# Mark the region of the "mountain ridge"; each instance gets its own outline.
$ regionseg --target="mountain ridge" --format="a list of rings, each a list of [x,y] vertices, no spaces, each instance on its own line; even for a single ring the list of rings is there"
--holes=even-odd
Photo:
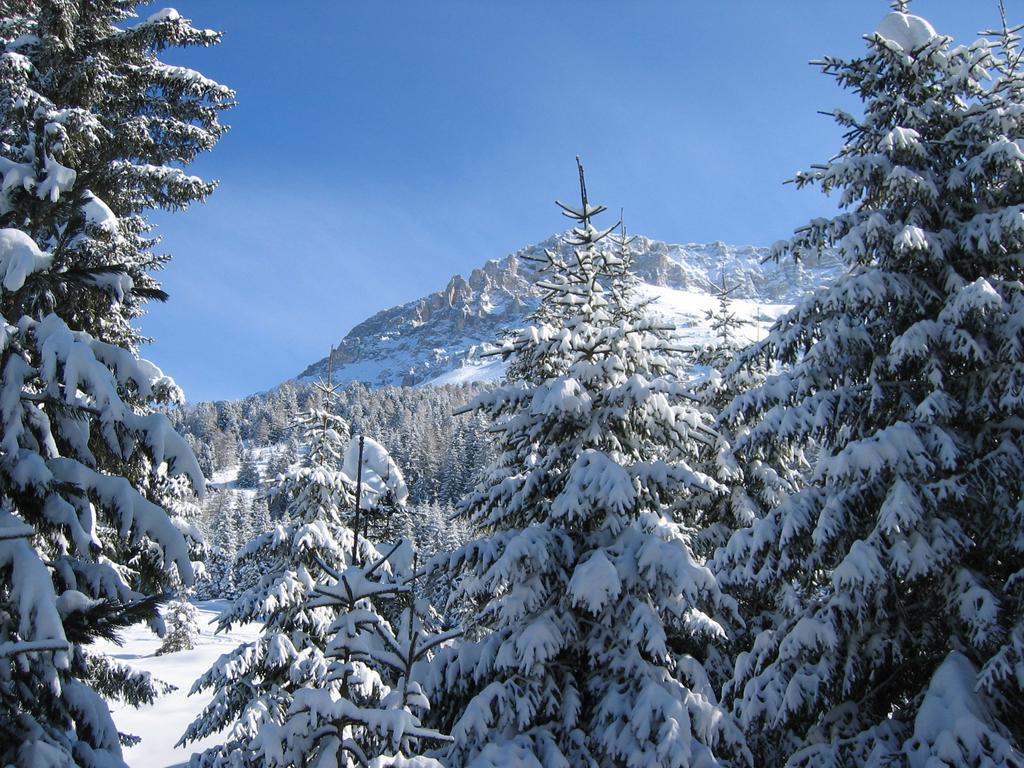
[[[484,345],[500,338],[504,333],[524,325],[540,299],[534,264],[528,257],[540,255],[545,249],[568,250],[561,236],[557,235],[498,259],[489,260],[465,276],[454,274],[443,289],[379,312],[354,326],[343,338],[334,352],[332,379],[336,383],[362,382],[371,386],[414,386],[497,379],[504,372],[500,362],[479,356]],[[828,261],[818,264],[766,262],[770,250],[764,247],[729,245],[722,241],[676,245],[637,235],[633,245],[633,270],[642,283],[641,289],[658,300],[654,309],[694,332],[687,335],[700,339],[700,318],[716,284],[723,279],[734,288],[732,295],[739,305],[749,304],[747,314],[758,315],[764,307],[768,313],[757,321],[773,319],[802,296],[834,279],[838,265]],[[311,364],[296,377],[300,382],[327,375],[327,357]]]

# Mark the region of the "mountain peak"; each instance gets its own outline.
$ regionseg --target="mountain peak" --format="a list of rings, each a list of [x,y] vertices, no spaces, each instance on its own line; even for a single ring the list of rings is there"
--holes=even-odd
[[[500,362],[479,356],[483,347],[524,324],[539,302],[534,263],[528,257],[539,257],[545,250],[568,251],[562,237],[558,235],[499,259],[489,260],[466,276],[453,275],[443,290],[380,312],[355,326],[341,341],[335,353],[332,379],[338,383],[362,382],[371,386],[408,386],[499,378],[504,371]],[[832,280],[837,268],[834,264],[802,264],[765,262],[768,248],[730,245],[722,241],[705,244],[674,245],[637,235],[634,241],[634,271],[649,292],[655,292],[664,314],[688,329],[699,323],[700,313],[692,314],[705,303],[722,276],[734,288],[733,298],[777,314],[809,291]],[[304,380],[326,375],[326,357],[306,368],[297,378]]]

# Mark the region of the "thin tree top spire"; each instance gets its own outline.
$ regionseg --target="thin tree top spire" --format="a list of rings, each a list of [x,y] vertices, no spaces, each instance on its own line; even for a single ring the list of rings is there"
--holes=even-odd
[[[577,154],[576,159],[578,169],[581,201],[581,208],[577,210],[570,206],[556,200],[556,204],[561,208],[564,215],[582,224],[585,231],[589,226],[591,218],[607,210],[606,206],[602,205],[590,206],[585,179],[585,171],[580,157]]]
[[[630,235],[628,233],[624,218],[624,209],[620,207],[620,217],[616,226],[619,231],[617,235],[613,234],[608,237],[616,245],[618,252],[617,254],[624,262],[629,259],[631,244],[636,240],[636,236]]]
[[[325,408],[329,408],[340,386],[333,383],[333,357],[337,349],[332,345],[328,356],[327,363],[326,377],[317,380],[313,385],[315,390],[323,395]]]
[[[1024,25],[1019,24],[1015,25],[1010,24],[1004,0],[998,0],[998,6],[1001,25],[999,29],[986,31],[981,34],[997,40],[997,46],[1002,49],[1004,60],[996,64],[998,70],[1008,76],[1018,72],[1021,58],[1024,54],[1019,44],[1021,39],[1020,32],[1024,29]]]
[[[579,155],[576,156],[576,161],[578,169],[581,197],[582,209],[586,211],[588,207],[588,197],[587,193],[584,168]]]

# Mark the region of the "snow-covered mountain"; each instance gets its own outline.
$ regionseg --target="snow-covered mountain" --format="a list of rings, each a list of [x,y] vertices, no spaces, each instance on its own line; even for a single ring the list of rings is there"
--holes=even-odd
[[[442,384],[496,379],[504,372],[502,362],[480,355],[486,344],[494,342],[506,331],[523,326],[539,301],[534,263],[524,257],[540,254],[545,248],[558,249],[566,247],[555,237],[498,260],[491,260],[465,277],[454,275],[444,289],[414,301],[380,312],[354,327],[340,343],[334,359],[333,379],[340,383],[359,381],[373,386]],[[656,299],[655,309],[678,324],[684,338],[697,341],[708,337],[704,312],[714,304],[711,291],[723,278],[734,287],[735,310],[750,320],[747,331],[752,340],[802,295],[833,280],[839,267],[834,263],[806,264],[763,262],[769,249],[721,243],[674,245],[638,236],[634,243],[635,271],[643,282],[642,292]],[[305,380],[326,375],[326,356],[299,374],[298,379]]]

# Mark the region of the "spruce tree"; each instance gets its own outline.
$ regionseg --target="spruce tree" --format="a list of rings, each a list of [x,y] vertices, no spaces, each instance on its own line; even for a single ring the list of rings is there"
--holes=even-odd
[[[253,521],[252,499],[250,494],[234,491],[224,491],[228,498],[228,508],[237,543],[237,550],[252,539],[256,533],[262,533],[254,528]]]
[[[255,489],[259,487],[261,482],[261,477],[259,468],[256,462],[254,451],[245,449],[236,480],[236,484],[238,488],[247,489]]]
[[[16,320],[21,314],[39,315],[59,309],[68,325],[103,341],[134,349],[139,333],[130,324],[147,299],[165,297],[151,273],[168,259],[154,252],[145,213],[153,208],[180,209],[206,197],[215,185],[185,173],[180,167],[212,147],[224,132],[217,115],[233,98],[231,91],[192,70],[163,63],[156,54],[170,47],[216,44],[221,34],[195,28],[173,10],[161,11],[138,23],[133,3],[114,0],[92,2],[15,0],[5,3],[1,34],[5,47],[0,92],[0,169],[4,177],[0,211],[0,225],[19,228],[53,258],[53,271],[34,280],[5,302],[6,317]]]
[[[168,604],[164,617],[167,631],[162,643],[156,652],[156,656],[193,649],[199,632],[198,619],[195,609],[188,600],[174,600]]]
[[[316,584],[331,583],[333,574],[344,571],[355,556],[366,562],[377,553],[364,538],[356,539],[346,523],[347,511],[353,507],[353,484],[341,470],[346,424],[327,410],[335,389],[323,381],[320,385],[321,404],[302,415],[299,423],[307,450],[300,465],[281,477],[273,492],[286,499],[285,521],[247,543],[238,556],[240,566],[251,559],[260,562],[263,574],[258,583],[238,596],[218,618],[218,632],[255,620],[263,624],[260,636],[223,656],[193,685],[193,692],[213,690],[213,700],[191,724],[182,738],[184,744],[227,730],[225,742],[193,757],[193,766],[260,766],[265,764],[259,734],[285,723],[296,693],[306,688],[336,691],[340,682],[329,678],[329,661],[324,655],[335,611],[310,602]]]
[[[233,558],[233,582],[237,592],[243,592],[255,586],[267,571],[267,564],[259,557],[247,556],[240,559]],[[254,537],[267,532],[273,528],[266,499],[258,496],[252,499],[248,506],[250,536]]]
[[[612,249],[596,247],[611,230],[597,231],[591,221],[605,207],[590,205],[580,165],[581,206],[559,205],[575,225],[566,237],[572,255],[547,252],[539,265],[544,299],[531,324],[501,347],[509,362],[509,383],[476,397],[471,406],[493,419],[497,456],[478,487],[460,506],[477,536],[446,559],[456,581],[452,603],[467,607],[467,643],[438,655],[430,688],[440,723],[456,740],[447,757],[456,765],[591,766],[606,765],[649,766],[721,765],[744,756],[743,738],[717,702],[703,665],[710,649],[723,642],[733,614],[712,573],[697,561],[690,548],[691,521],[675,518],[690,494],[715,490],[715,481],[690,467],[714,441],[707,419],[685,401],[683,384],[673,377],[674,331],[636,305],[628,262]]]
[[[218,490],[208,494],[203,504],[202,513],[202,531],[204,543],[203,560],[203,571],[196,584],[196,594],[202,599],[230,598],[236,595],[234,582],[233,563],[240,546],[238,532],[236,527],[237,521],[233,513],[232,494],[225,490]]]
[[[264,764],[273,768],[331,765],[347,768],[371,766],[378,768],[442,768],[441,763],[422,754],[424,750],[451,739],[437,731],[422,726],[420,719],[430,705],[414,672],[417,663],[427,660],[435,647],[457,636],[457,632],[435,634],[428,631],[421,620],[426,608],[403,575],[416,567],[409,542],[399,542],[364,563],[349,565],[343,572],[332,572],[330,582],[315,587],[311,605],[330,608],[336,613],[324,655],[331,660],[326,678],[337,684],[329,687],[308,687],[296,693],[282,726],[265,725],[254,744]],[[391,612],[399,618],[393,625],[381,611],[398,601],[406,603],[405,609]]]
[[[187,527],[162,508],[166,477],[184,476],[200,494],[205,483],[191,450],[154,406],[180,400],[178,388],[156,366],[137,357],[138,331],[131,325],[148,299],[165,297],[151,273],[168,259],[154,253],[146,215],[153,208],[178,209],[205,197],[214,187],[181,169],[223,133],[216,116],[233,98],[230,91],[189,69],[164,65],[156,55],[166,47],[215,44],[219,37],[166,10],[136,24],[132,3],[13,0],[4,3],[0,28],[0,320],[0,720],[0,764],[22,766],[124,766],[120,743],[132,741],[115,730],[105,698],[137,703],[152,700],[157,686],[88,647],[98,637],[114,637],[118,629],[144,619],[159,627],[156,596],[192,579]]]
[[[355,481],[356,509],[353,524],[359,526],[360,533],[382,543],[393,543],[401,539],[412,540],[413,526],[407,504],[409,494],[403,474],[387,449],[376,440],[360,434],[353,437],[346,452],[343,468],[349,478]]]
[[[749,452],[738,456],[733,447],[737,437],[721,417],[723,410],[737,394],[756,388],[764,383],[768,366],[750,364],[724,375],[740,353],[749,346],[741,331],[750,322],[737,315],[730,298],[736,286],[730,287],[723,271],[720,285],[712,285],[717,304],[704,315],[714,335],[709,341],[696,349],[692,359],[694,378],[693,394],[699,404],[715,421],[717,438],[712,460],[701,468],[721,483],[727,492],[697,497],[695,513],[701,521],[695,547],[700,555],[710,558],[735,530],[748,526],[782,501],[799,480],[806,463],[801,452],[788,453],[785,461],[773,466],[763,460],[763,456]],[[757,624],[752,605],[745,609],[746,618]],[[743,603],[749,596],[741,593],[737,598]]]
[[[343,452],[348,425],[329,410],[336,393],[328,378],[316,385],[322,402],[299,419],[306,450],[300,466],[281,478],[274,492],[287,498],[286,523],[252,540],[239,555],[240,572],[251,566],[262,575],[256,585],[244,591],[219,618],[219,629],[254,620],[264,622],[260,637],[223,656],[193,687],[193,692],[212,688],[215,698],[185,732],[182,742],[194,741],[228,728],[226,742],[193,757],[193,766],[414,766],[438,768],[438,762],[418,755],[420,741],[435,742],[445,737],[420,725],[418,715],[428,704],[410,673],[412,665],[446,637],[430,642],[414,615],[405,639],[413,643],[407,654],[380,608],[411,592],[405,581],[412,565],[395,554],[411,552],[408,542],[396,544],[384,556],[364,534],[382,496],[403,503],[408,493],[396,464],[379,443],[358,435]]]
[[[862,99],[863,114],[835,113],[847,139],[835,159],[798,176],[797,183],[840,193],[840,214],[814,220],[775,250],[777,259],[837,252],[850,268],[835,284],[797,305],[734,368],[776,361],[784,368],[728,406],[725,419],[736,429],[748,429],[738,448],[785,464],[786,453],[810,448],[818,455],[805,485],[733,539],[716,560],[731,587],[773,608],[772,623],[739,658],[728,693],[762,764],[798,766],[1024,766],[1024,683],[1022,605],[1024,577],[1024,456],[1021,377],[1024,367],[1024,158],[1018,144],[1024,135],[1019,62],[1008,33],[1002,47],[983,41],[957,48],[923,19],[897,10],[886,18],[857,60],[824,59],[822,69]]]
[[[749,323],[734,311],[730,297],[737,286],[729,286],[723,270],[720,286],[712,284],[713,294],[717,302],[714,308],[706,310],[705,316],[708,326],[713,333],[713,339],[700,352],[698,360],[720,373],[731,363],[735,353],[745,346],[741,337],[741,329]]]

